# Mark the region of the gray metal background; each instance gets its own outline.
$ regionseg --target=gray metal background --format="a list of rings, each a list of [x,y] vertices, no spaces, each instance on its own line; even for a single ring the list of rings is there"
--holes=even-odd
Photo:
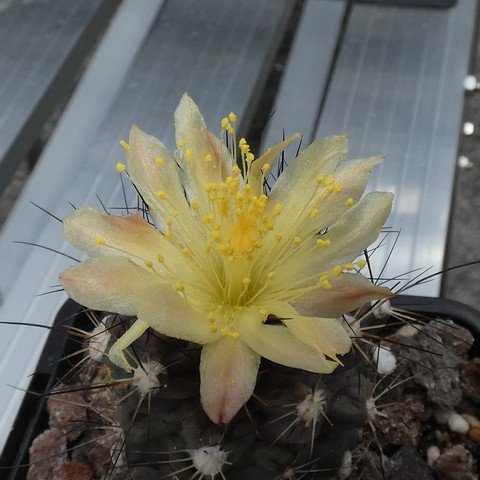
[[[103,26],[112,12],[118,4],[118,0],[83,0],[79,2],[48,0],[37,0],[33,2],[11,1],[2,3],[0,13],[0,194],[20,161],[24,158],[32,144],[38,137],[43,123],[51,113],[55,103],[70,87],[75,69],[81,62],[95,40],[95,35]]]

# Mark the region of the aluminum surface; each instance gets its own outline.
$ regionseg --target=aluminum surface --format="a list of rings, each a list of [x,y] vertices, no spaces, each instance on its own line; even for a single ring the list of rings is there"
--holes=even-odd
[[[13,240],[33,241],[79,256],[61,237],[60,223],[27,205],[31,199],[61,217],[71,211],[68,201],[77,206],[88,205],[100,208],[96,193],[108,207],[123,206],[123,196],[115,164],[125,157],[118,140],[126,137],[133,122],[173,146],[172,114],[183,92],[188,91],[197,102],[214,130],[220,118],[233,109],[240,117],[249,115],[269,62],[281,38],[282,30],[292,6],[288,0],[241,0],[233,4],[219,0],[204,0],[201,5],[195,0],[167,1],[156,18],[161,1],[125,1],[78,90],[19,200],[0,237],[0,262],[5,266],[0,273],[0,284],[4,294],[4,303],[0,308],[0,319],[50,324],[65,296],[58,294],[35,297],[57,283],[57,274],[73,262],[48,252],[19,245],[11,245]],[[11,384],[24,389],[28,384],[27,374],[33,372],[45,338],[45,331],[2,326],[0,348],[4,352],[0,361],[0,447],[4,441],[24,393],[6,386]],[[130,188],[128,195],[133,204],[134,193]]]
[[[350,158],[380,154],[385,156],[385,161],[375,171],[367,189],[395,192],[394,209],[386,225],[401,230],[400,238],[383,276],[393,277],[413,269],[432,267],[432,272],[440,270],[443,264],[464,96],[463,83],[467,71],[472,40],[476,6],[475,0],[459,0],[452,9],[428,9],[355,5],[351,13],[319,126],[317,137],[342,132],[348,133],[351,149]],[[409,290],[410,294],[438,296],[442,279],[438,276],[429,282]],[[383,248],[376,251],[373,260],[375,273],[380,273],[394,239],[392,234]]]
[[[18,164],[24,157],[33,143],[38,137],[43,123],[51,112],[55,104],[71,87],[73,73],[94,41],[96,31],[103,26],[117,5],[118,1],[86,0],[79,2],[67,2],[60,0],[37,0],[32,2],[12,1],[3,2],[0,12],[0,189],[1,193]]]

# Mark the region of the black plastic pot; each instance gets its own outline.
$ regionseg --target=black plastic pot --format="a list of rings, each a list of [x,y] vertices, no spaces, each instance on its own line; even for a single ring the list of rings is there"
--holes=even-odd
[[[25,480],[28,468],[28,450],[35,437],[48,428],[48,417],[46,411],[46,397],[42,395],[50,391],[57,379],[63,376],[71,366],[68,361],[59,361],[63,357],[78,350],[78,344],[69,338],[67,326],[71,325],[88,330],[92,326],[83,315],[76,315],[84,309],[72,300],[68,300],[59,311],[55,320],[53,329],[45,346],[36,371],[32,378],[29,390],[33,392],[39,392],[40,395],[27,395],[23,403],[3,453],[0,459],[0,479],[11,480]],[[441,298],[401,295],[392,299],[391,303],[395,307],[432,317],[449,318],[470,330],[475,338],[475,350],[480,350],[480,311],[456,301]]]

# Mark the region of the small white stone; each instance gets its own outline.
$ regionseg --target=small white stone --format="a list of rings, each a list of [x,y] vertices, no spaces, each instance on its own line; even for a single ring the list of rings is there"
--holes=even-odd
[[[473,134],[475,129],[475,127],[473,123],[471,122],[465,122],[463,126],[463,133],[468,136]]]
[[[391,373],[396,367],[397,363],[395,355],[392,353],[388,347],[378,346],[373,348],[372,356],[374,361],[377,366],[377,370],[380,375],[387,375]]]
[[[442,408],[444,407],[437,407],[433,409],[433,414],[436,420],[439,424],[447,424],[450,418],[455,413],[453,410]]]
[[[448,422],[448,426],[451,431],[455,433],[461,434],[463,435],[468,433],[470,426],[467,421],[463,417],[463,416],[455,412],[450,416]]]
[[[440,456],[440,450],[437,446],[433,445],[427,449],[426,455],[427,457],[427,462],[430,467],[432,467],[434,463]]]
[[[227,457],[228,453],[220,449],[220,446],[210,446],[208,447],[202,447],[189,452],[194,466],[198,472],[199,472],[203,475],[209,475],[212,479],[221,472],[223,466],[227,461]]]
[[[473,91],[477,89],[477,78],[473,75],[467,75],[464,80],[464,89],[468,91]]]

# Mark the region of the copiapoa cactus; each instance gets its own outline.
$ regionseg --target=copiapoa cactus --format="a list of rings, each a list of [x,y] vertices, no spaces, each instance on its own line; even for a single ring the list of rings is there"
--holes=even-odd
[[[184,94],[175,113],[176,150],[172,155],[158,139],[133,126],[128,143],[123,141],[127,162],[117,164],[117,169],[130,178],[148,209],[145,215],[115,216],[82,207],[64,219],[64,234],[68,241],[91,258],[61,273],[60,281],[71,298],[90,309],[121,314],[126,330],[112,320],[97,327],[90,340],[90,362],[103,361],[105,345],[110,345],[108,375],[125,379],[110,401],[109,422],[119,427],[130,410],[129,436],[117,443],[137,475],[145,477],[147,470],[178,478],[214,478],[217,474],[229,478],[292,478],[315,458],[332,455],[336,426],[344,430],[358,426],[344,405],[362,390],[354,384],[348,355],[353,334],[338,317],[371,301],[391,297],[390,289],[372,284],[359,272],[366,264],[359,256],[378,236],[391,210],[392,193],[375,192],[362,196],[372,168],[381,160],[377,157],[347,161],[347,137],[334,136],[315,141],[284,169],[267,196],[263,183],[283,150],[300,137],[297,133],[255,159],[245,139],[236,139],[234,113],[221,120],[221,141],[208,131],[196,104]],[[149,415],[127,405],[135,392],[149,397]],[[141,451],[167,456],[143,468]],[[198,389],[204,413],[195,405]],[[320,423],[333,430],[320,434]],[[137,356],[128,352],[133,343]],[[97,405],[96,412],[109,410]],[[253,406],[242,410],[248,400]],[[242,468],[233,468],[242,459]]]

